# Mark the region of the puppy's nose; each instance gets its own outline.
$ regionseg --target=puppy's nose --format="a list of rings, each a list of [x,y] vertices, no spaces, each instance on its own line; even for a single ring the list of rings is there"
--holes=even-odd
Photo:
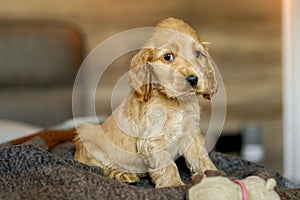
[[[194,75],[190,75],[185,78],[189,85],[191,85],[193,87],[197,85],[198,81],[198,77]]]

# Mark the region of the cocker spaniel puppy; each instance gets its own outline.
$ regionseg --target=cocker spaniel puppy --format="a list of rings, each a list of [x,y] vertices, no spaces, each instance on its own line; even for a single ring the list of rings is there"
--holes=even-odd
[[[204,145],[204,137],[201,133],[199,125],[200,115],[200,109],[197,96],[201,95],[206,99],[210,99],[217,90],[217,83],[213,66],[213,62],[204,43],[200,39],[195,30],[182,20],[174,18],[169,18],[158,23],[145,45],[133,58],[130,65],[129,80],[132,91],[129,95],[103,124],[99,125],[85,124],[77,128],[78,134],[74,140],[76,144],[75,160],[91,165],[100,166],[107,177],[113,178],[127,183],[136,182],[148,173],[156,187],[178,186],[183,185],[175,161],[179,156],[183,156],[192,174],[198,173],[202,174],[205,170],[217,170],[209,158]]]

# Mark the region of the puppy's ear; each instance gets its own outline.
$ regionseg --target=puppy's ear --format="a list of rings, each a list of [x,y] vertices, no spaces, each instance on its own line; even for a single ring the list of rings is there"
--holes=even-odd
[[[146,48],[145,49],[141,49],[132,59],[130,65],[131,69],[129,73],[129,83],[130,85],[133,89],[136,96],[141,102],[145,102],[149,100],[151,96],[152,89],[151,78],[151,66],[147,63],[151,61],[153,57],[153,53],[152,49]]]
[[[203,97],[206,99],[211,99],[212,96],[217,92],[218,86],[217,82],[214,68],[215,66],[215,64],[213,60],[209,54],[208,53],[207,60],[207,69],[205,75],[206,73],[206,77],[208,89],[209,94],[203,94]]]

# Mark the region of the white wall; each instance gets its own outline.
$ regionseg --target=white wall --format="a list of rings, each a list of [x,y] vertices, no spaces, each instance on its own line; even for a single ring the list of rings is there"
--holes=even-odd
[[[284,134],[284,175],[299,183],[300,181],[300,0],[282,0],[283,4],[282,12],[282,30],[283,46],[282,50],[283,60],[283,100],[284,128],[283,126]]]

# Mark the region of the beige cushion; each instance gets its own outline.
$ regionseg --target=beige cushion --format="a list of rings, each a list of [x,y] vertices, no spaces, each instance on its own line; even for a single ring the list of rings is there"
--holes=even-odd
[[[0,144],[3,143],[8,142],[14,139],[20,138],[25,136],[30,135],[37,132],[37,131],[41,130],[41,127],[39,127],[24,123],[20,122],[11,121],[7,120],[1,120],[0,118],[0,128],[1,126],[0,133]]]

